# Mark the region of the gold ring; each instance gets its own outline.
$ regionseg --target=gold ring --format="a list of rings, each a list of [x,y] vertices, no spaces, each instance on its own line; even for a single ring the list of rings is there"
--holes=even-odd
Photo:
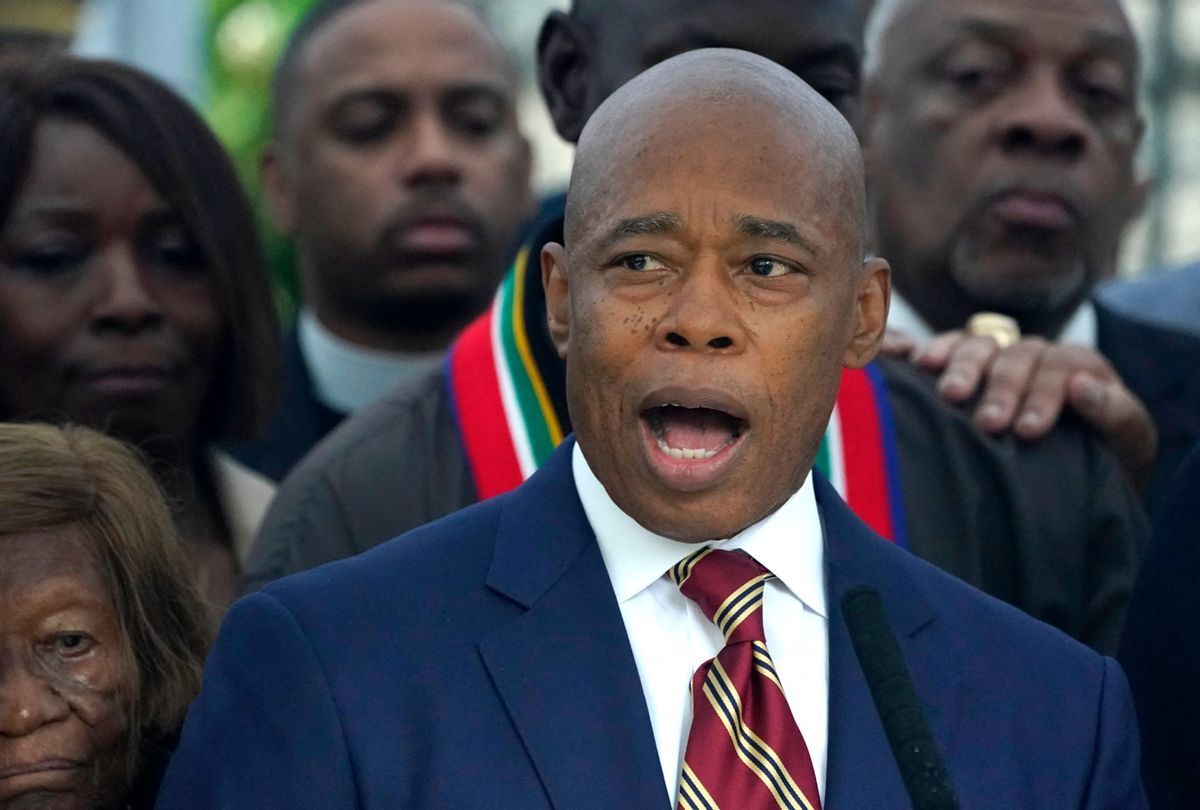
[[[966,328],[967,333],[973,336],[982,336],[991,337],[1001,349],[1005,348],[1017,342],[1021,336],[1020,328],[1016,320],[1009,316],[993,312],[981,312],[973,315],[969,318]]]

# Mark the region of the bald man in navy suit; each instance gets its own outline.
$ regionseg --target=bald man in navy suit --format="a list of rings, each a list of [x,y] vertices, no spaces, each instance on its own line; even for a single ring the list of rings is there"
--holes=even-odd
[[[851,639],[842,597],[863,585],[878,593],[949,780],[963,807],[1144,807],[1136,728],[1126,680],[1117,664],[874,536],[811,468],[845,368],[859,368],[874,357],[884,331],[891,285],[886,261],[865,257],[862,165],[854,133],[837,111],[787,69],[741,51],[699,50],[667,60],[627,84],[600,106],[580,137],[562,244],[548,244],[540,254],[550,334],[566,362],[568,402],[575,433],[526,484],[350,559],[280,581],[236,604],[226,620],[159,800],[163,808],[543,808],[706,806],[694,776],[709,766],[727,769],[706,787],[729,807],[804,807],[789,794],[758,805],[750,797],[779,784],[743,746],[751,738],[810,771],[809,807],[903,807],[910,795]],[[769,730],[755,725],[753,702],[725,733],[705,738],[707,680],[734,645],[731,625],[666,575],[690,567],[698,552],[756,566],[755,683],[768,676],[788,700]]]

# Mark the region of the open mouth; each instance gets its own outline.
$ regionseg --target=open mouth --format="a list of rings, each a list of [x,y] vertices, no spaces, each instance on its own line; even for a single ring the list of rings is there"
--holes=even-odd
[[[642,417],[658,447],[664,454],[678,460],[707,460],[719,455],[722,451],[739,441],[747,428],[745,420],[718,409],[703,407],[687,407],[675,404],[667,404],[648,409],[642,413]]]

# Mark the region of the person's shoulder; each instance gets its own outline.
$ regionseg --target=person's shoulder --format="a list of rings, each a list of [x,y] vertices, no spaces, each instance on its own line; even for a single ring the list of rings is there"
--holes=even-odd
[[[396,447],[417,433],[422,433],[448,405],[444,366],[439,365],[429,372],[400,384],[379,400],[347,418],[309,453],[284,483],[288,486],[296,486],[295,482],[328,473],[331,469],[366,464],[369,468],[373,459],[382,459],[394,464]]]
[[[441,469],[430,456],[440,451],[448,454],[458,461],[462,453],[453,453],[458,439],[447,398],[443,366],[398,386],[380,400],[348,418],[312,449],[280,485],[261,536],[281,534],[293,537],[303,533],[307,517],[337,510],[352,527],[364,521],[372,526],[382,521],[370,519],[374,511],[385,512],[406,511],[424,488],[411,486],[413,477]],[[371,538],[371,546],[430,518],[422,512],[413,520],[383,521],[390,524],[387,533]],[[326,521],[313,519],[314,526],[324,526]]]
[[[1098,288],[1096,294],[1097,305],[1102,308],[1112,310],[1134,320],[1185,333],[1200,338],[1200,322],[1195,315],[1200,309],[1200,261],[1183,267],[1156,270],[1136,279],[1112,281]]]
[[[1097,295],[1094,300],[1097,322],[1097,347],[1113,364],[1122,375],[1150,372],[1161,374],[1165,368],[1180,367],[1181,372],[1190,376],[1200,355],[1200,327],[1196,326],[1195,312],[1200,303],[1200,278],[1189,284],[1180,284],[1178,290],[1169,291],[1165,285],[1161,300],[1171,302],[1182,309],[1181,317],[1174,317],[1168,311],[1144,302],[1139,306],[1111,292]]]
[[[419,624],[437,612],[430,609],[433,604],[444,606],[479,595],[486,589],[486,579],[493,555],[499,521],[507,499],[507,494],[469,507],[409,531],[353,557],[338,560],[274,581],[260,590],[290,612],[302,626],[346,630],[374,616],[392,624],[398,631],[404,626]]]

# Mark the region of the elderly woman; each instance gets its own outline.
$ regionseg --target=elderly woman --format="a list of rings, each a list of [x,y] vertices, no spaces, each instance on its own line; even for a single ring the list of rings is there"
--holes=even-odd
[[[0,420],[75,422],[95,427],[137,445],[147,455],[174,508],[174,517],[208,599],[221,606],[232,598],[242,555],[273,491],[268,483],[213,449],[219,441],[250,436],[268,412],[275,375],[276,319],[250,208],[230,162],[211,132],[183,100],[143,73],[104,62],[64,59],[0,73]]]
[[[170,745],[191,699],[199,691],[201,667],[210,639],[210,613],[203,604],[187,571],[186,558],[158,485],[130,450],[115,440],[85,428],[0,424],[0,808],[149,808]]]

